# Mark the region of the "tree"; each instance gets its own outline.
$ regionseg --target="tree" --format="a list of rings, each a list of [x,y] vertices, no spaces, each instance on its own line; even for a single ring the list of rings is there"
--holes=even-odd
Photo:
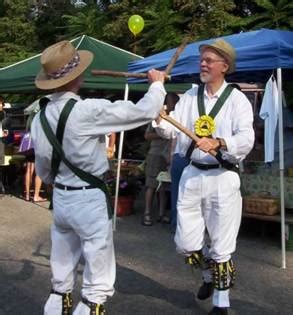
[[[35,33],[35,28],[30,19],[30,2],[23,0],[15,0],[13,1],[6,1],[1,8],[3,14],[0,18],[0,64],[3,66],[28,57],[32,55],[36,48],[37,44],[37,39]]]
[[[144,12],[145,20],[145,30],[142,35],[142,38],[139,42],[140,44],[145,46],[147,53],[153,52],[157,52],[171,48],[175,47],[180,44],[182,40],[185,35],[185,31],[187,19],[183,14],[177,11],[173,4],[173,0],[166,0],[162,1],[154,1],[150,6],[146,8]]]
[[[119,1],[114,1],[108,6],[107,15],[107,21],[103,27],[103,36],[104,40],[111,43],[116,46],[129,50],[136,51],[134,52],[143,56],[146,48],[139,45],[137,45],[137,49],[133,48],[137,39],[142,38],[140,33],[135,39],[128,28],[128,20],[132,15],[137,14],[141,15],[144,19],[144,11],[147,6],[153,1],[149,0],[143,1],[133,0],[121,0]]]
[[[41,50],[59,40],[64,39],[65,29],[65,21],[61,18],[65,14],[72,14],[77,11],[74,6],[67,0],[39,0],[36,5],[38,14],[34,18],[34,24],[36,29],[36,33],[38,40],[38,49]]]
[[[75,15],[71,15],[65,14],[61,17],[65,20],[65,24],[64,28],[66,37],[70,37],[77,36],[85,34],[92,37],[101,38],[103,37],[103,26],[106,24],[107,18],[106,14],[100,10],[98,6],[92,5],[79,10]]]
[[[209,0],[205,1],[197,0],[192,1],[186,0],[175,0],[175,3],[179,11],[185,14],[189,19],[187,27],[193,40],[208,39],[206,38],[216,37],[231,33],[231,25],[234,25],[239,18],[233,15],[233,10],[235,9],[235,5],[234,1],[230,0],[223,1],[221,0]]]
[[[249,16],[245,18],[240,21],[239,26],[242,26],[244,30],[253,29],[267,28],[278,29],[291,30],[293,26],[293,18],[292,20],[293,12],[293,2],[290,0],[255,0],[253,1],[256,5],[255,10],[257,12],[252,12]]]
[[[157,0],[149,1],[121,0],[109,5],[107,10],[108,23],[104,25],[103,31],[105,40],[110,42],[115,45],[134,52],[141,55],[145,55],[173,47],[180,43],[184,34],[185,25],[184,24],[186,19],[183,14],[177,11],[172,0]],[[138,14],[142,16],[145,21],[145,26],[142,32],[136,36],[132,35],[128,28],[128,19],[134,14]]]

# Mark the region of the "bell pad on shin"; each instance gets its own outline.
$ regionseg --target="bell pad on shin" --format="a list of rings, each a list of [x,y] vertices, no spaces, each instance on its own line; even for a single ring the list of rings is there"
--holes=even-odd
[[[71,293],[63,293],[56,291],[52,289],[50,293],[62,296],[62,314],[60,315],[70,315],[72,314],[73,302]]]
[[[194,252],[189,256],[185,258],[185,263],[190,265],[195,268],[199,268],[203,270],[206,270],[210,268],[210,260],[206,258],[203,254],[201,250],[200,251],[196,251]]]
[[[228,260],[230,261],[224,262],[219,263],[213,260],[212,265],[213,277],[214,287],[218,290],[226,290],[230,288],[234,285],[236,273],[234,265],[232,259]]]
[[[106,315],[106,312],[103,304],[99,304],[92,302],[84,298],[82,298],[82,302],[87,305],[90,309],[90,314],[88,315]]]

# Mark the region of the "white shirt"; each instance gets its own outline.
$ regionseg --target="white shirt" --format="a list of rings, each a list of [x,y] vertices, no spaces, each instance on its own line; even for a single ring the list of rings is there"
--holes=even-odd
[[[279,113],[278,92],[276,81],[275,81],[272,76],[266,84],[265,90],[259,115],[264,121],[265,125],[265,162],[272,162],[274,159],[274,142],[276,129],[278,118]]]
[[[245,95],[240,91],[234,88],[230,95],[215,118],[216,130],[212,136],[222,138],[226,141],[227,151],[222,151],[224,159],[228,160],[233,163],[243,160],[253,147],[254,141],[253,118],[253,113],[251,104]],[[185,127],[194,132],[194,124],[199,117],[197,99],[198,86],[187,91],[180,99],[175,108],[174,112],[169,115]],[[178,130],[172,125],[165,120],[161,120],[160,124],[156,126],[159,132],[162,136],[170,138],[174,136],[174,129],[176,132],[177,142],[175,152],[185,155],[190,144],[191,140],[188,136]],[[204,91],[204,102],[206,115],[209,113],[228,84],[225,81],[218,91],[211,97],[208,96],[206,89]],[[190,158],[196,162],[212,164],[218,163],[216,159],[209,154],[195,148]]]
[[[83,100],[77,95],[71,92],[56,93],[51,96],[51,100],[46,107],[46,116],[53,131],[56,132],[57,124],[60,114],[66,102],[71,98],[77,100],[69,116],[66,124],[62,146],[68,160],[74,165],[85,171],[97,176],[101,175],[108,170],[108,165],[105,142],[105,135],[112,132],[118,132],[136,128],[149,122],[157,117],[163,105],[164,99],[166,92],[161,82],[154,82],[145,95],[136,105],[129,101],[117,101],[113,103],[105,99],[87,99]],[[36,172],[45,183],[53,183],[51,172],[52,147],[49,143],[42,129],[38,112],[32,123],[31,131],[34,144]],[[61,162],[55,181],[64,185],[73,186],[81,186],[88,185],[75,175]]]

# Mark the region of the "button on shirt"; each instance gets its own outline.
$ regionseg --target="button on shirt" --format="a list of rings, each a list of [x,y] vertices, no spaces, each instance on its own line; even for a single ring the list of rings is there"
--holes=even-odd
[[[117,101],[113,103],[105,99],[87,99],[83,100],[77,95],[71,92],[64,92],[56,93],[51,96],[51,100],[46,107],[45,113],[50,125],[54,132],[56,132],[57,124],[61,111],[68,100],[72,98],[77,101],[74,106],[68,118],[65,129],[62,146],[67,158],[71,163],[79,168],[96,176],[100,176],[109,168],[107,159],[105,141],[105,134],[127,130],[136,128],[149,122],[157,117],[163,105],[164,99],[166,92],[161,82],[154,82],[145,95],[136,105],[129,101]],[[35,158],[36,172],[45,183],[53,183],[51,171],[52,145],[51,147],[41,126],[39,112],[35,117],[32,123],[31,129],[35,152]],[[89,185],[76,176],[61,162],[55,181],[70,186],[82,186]]]
[[[227,151],[223,151],[223,158],[233,163],[241,161],[249,153],[253,146],[254,141],[253,118],[253,113],[251,104],[245,95],[235,87],[215,118],[216,131],[212,134],[213,138],[223,138],[227,146]],[[194,87],[186,92],[180,99],[175,108],[174,112],[169,115],[185,127],[194,132],[194,126],[196,121],[199,117],[197,99],[198,87]],[[175,152],[185,155],[191,142],[190,138],[182,132],[178,130],[166,121],[162,120],[158,125],[154,124],[152,125],[158,129],[158,133],[167,138],[174,136],[174,129],[177,140]],[[219,90],[210,98],[205,87],[204,92],[204,102],[206,114],[209,114],[216,102],[228,84],[224,81]],[[192,160],[200,163],[215,164],[219,162],[212,156],[196,148],[191,155]]]

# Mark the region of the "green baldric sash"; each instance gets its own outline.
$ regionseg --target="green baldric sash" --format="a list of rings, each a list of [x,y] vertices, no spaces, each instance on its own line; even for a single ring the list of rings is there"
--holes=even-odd
[[[203,135],[197,134],[196,130],[197,128],[195,127],[195,134],[200,137],[203,136],[211,136],[211,134],[209,134],[209,130],[213,129],[214,123],[213,120],[220,110],[231,93],[234,87],[230,85],[227,85],[227,86],[219,98],[209,114],[210,115],[206,115],[205,111],[204,100],[204,86],[203,84],[198,87],[197,101],[198,105],[199,118],[196,122],[195,125],[202,125],[197,127],[201,129]],[[192,153],[195,147],[195,143],[196,142],[192,141],[186,153],[185,157],[189,159],[190,159]],[[199,119],[203,117],[202,120]],[[213,126],[210,126],[211,123]]]
[[[196,122],[196,124],[200,125],[199,128],[195,128],[195,133],[199,136],[210,136],[212,135],[207,133],[212,130],[215,126],[214,125],[214,119],[219,112],[234,88],[233,86],[229,85],[226,87],[208,115],[207,116],[205,112],[204,99],[204,85],[200,85],[198,89],[198,93],[197,97],[198,105],[199,118]],[[223,167],[230,170],[235,170],[236,166],[228,161],[223,159],[221,151],[218,151],[215,157],[222,166]],[[190,158],[195,146],[195,142],[192,141],[186,153],[185,157],[189,159]],[[205,135],[199,135],[196,133],[196,129],[200,129]],[[209,124],[213,124],[212,126]]]
[[[227,85],[210,112],[208,115],[212,118],[214,119],[222,107],[234,88],[233,86],[229,85]],[[198,89],[198,98],[197,96],[198,106],[199,116],[206,115],[205,111],[204,100],[204,85],[200,85]]]
[[[105,193],[106,197],[108,213],[109,219],[111,219],[113,214],[113,210],[109,193],[106,185],[103,180],[95,176],[80,169],[72,164],[66,157],[64,152],[62,148],[62,144],[65,127],[68,117],[73,107],[76,102],[74,99],[70,99],[65,105],[61,113],[57,127],[56,136],[50,126],[45,114],[45,109],[49,99],[42,99],[41,105],[40,119],[43,130],[48,140],[53,148],[52,159],[51,166],[54,179],[58,172],[59,167],[62,160],[67,167],[77,176],[84,181],[95,187],[99,188]]]
[[[222,107],[229,96],[233,89],[232,85],[227,85],[227,86],[220,96],[217,101],[208,115],[205,113],[204,98],[204,85],[200,85],[198,89],[198,98],[197,96],[198,106],[199,118],[196,120],[195,125],[195,134],[200,137],[210,137],[212,134],[216,129],[216,127],[214,119]]]

